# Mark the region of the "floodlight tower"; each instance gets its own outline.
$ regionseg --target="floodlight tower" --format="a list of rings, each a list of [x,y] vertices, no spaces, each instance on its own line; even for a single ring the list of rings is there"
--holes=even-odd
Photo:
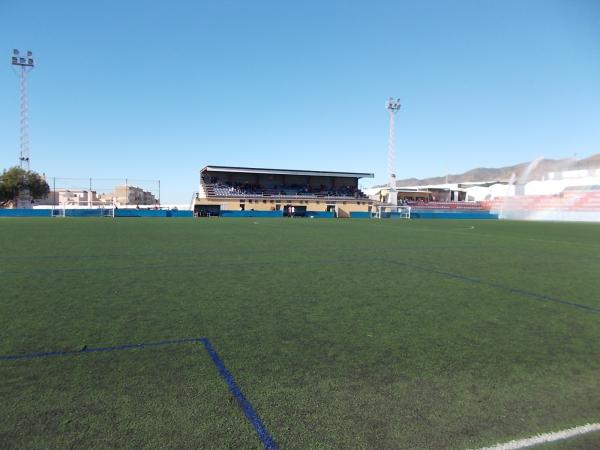
[[[29,171],[30,167],[29,132],[28,107],[27,78],[28,73],[34,68],[34,59],[31,51],[27,51],[26,56],[21,56],[18,49],[14,49],[11,61],[13,68],[20,71],[19,75],[20,79],[20,154],[19,159],[21,168]]]
[[[390,205],[397,206],[396,170],[396,159],[395,136],[395,115],[401,108],[400,99],[394,99],[390,97],[386,103],[385,106],[389,113],[389,129],[388,152],[389,189],[388,202]]]

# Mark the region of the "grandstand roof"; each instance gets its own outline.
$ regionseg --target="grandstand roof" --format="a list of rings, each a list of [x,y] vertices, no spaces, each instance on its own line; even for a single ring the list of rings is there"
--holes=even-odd
[[[337,172],[327,171],[300,170],[278,169],[256,168],[222,166],[205,166],[200,172],[216,172],[239,173],[249,173],[262,174],[283,175],[314,176],[343,177],[346,178],[374,178],[374,173],[368,173]]]

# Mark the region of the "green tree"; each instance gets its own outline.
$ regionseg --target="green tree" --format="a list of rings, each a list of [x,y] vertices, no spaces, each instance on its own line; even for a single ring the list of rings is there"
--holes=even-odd
[[[0,178],[0,205],[4,205],[11,201],[15,200],[21,191],[28,190],[33,199],[37,199],[46,197],[50,190],[49,186],[42,176],[35,172],[31,171],[27,171],[19,167],[12,167],[4,170]]]

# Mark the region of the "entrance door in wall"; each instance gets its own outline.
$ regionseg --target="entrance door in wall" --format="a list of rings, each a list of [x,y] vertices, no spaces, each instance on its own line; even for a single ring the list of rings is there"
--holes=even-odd
[[[219,216],[220,214],[220,209],[221,209],[220,205],[195,205],[194,211],[198,217],[204,217]]]
[[[286,204],[284,208],[284,216],[287,217],[305,217],[307,208],[306,206],[298,206],[290,204]],[[292,211],[292,207],[293,209],[293,214]]]
[[[305,217],[306,215],[307,207],[305,206],[294,206],[294,217]]]

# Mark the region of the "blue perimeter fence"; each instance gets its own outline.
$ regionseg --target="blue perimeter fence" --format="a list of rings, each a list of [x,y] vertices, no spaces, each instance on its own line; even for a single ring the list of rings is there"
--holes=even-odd
[[[130,209],[114,209],[115,217],[193,217],[193,212],[185,210],[162,210]],[[0,209],[0,217],[52,217],[53,210],[49,209]],[[100,217],[105,210],[98,209],[64,209],[65,216],[70,217]]]
[[[475,211],[468,210],[464,211],[432,210],[411,210],[411,218],[416,219],[499,219],[498,215],[485,210]],[[189,218],[193,217],[193,212],[186,210],[162,210],[130,209],[114,209],[115,217],[158,217]],[[220,217],[249,218],[261,218],[284,217],[283,211],[231,211],[225,210],[220,212]],[[52,209],[0,209],[0,217],[52,217]],[[101,217],[103,210],[97,209],[64,209],[66,217]],[[316,211],[306,211],[305,217],[314,218],[335,218],[334,212]],[[350,212],[350,218],[366,219],[371,218],[372,214],[368,212]]]
[[[498,219],[498,215],[485,210],[418,210],[413,209],[411,212],[411,218],[418,219]]]
[[[275,217],[289,217],[285,216],[283,211],[257,211],[249,210],[239,211],[227,210],[223,210],[218,214],[222,217],[252,217],[256,218]],[[302,217],[313,218],[335,218],[335,213],[332,211],[309,211],[311,210],[302,213]],[[300,216],[298,213],[296,216]]]
[[[212,345],[209,339],[201,337],[199,338],[186,338],[174,340],[167,340],[155,342],[126,344],[117,346],[100,347],[90,348],[85,347],[81,350],[75,351],[55,351],[28,353],[0,356],[0,361],[9,361],[42,358],[47,357],[70,356],[80,355],[92,353],[140,349],[148,347],[155,347],[187,343],[199,343],[203,345],[220,375],[226,383],[230,392],[234,397],[243,411],[247,419],[251,424],[265,449],[274,450],[278,450],[278,446],[252,405],[243,393],[235,381],[233,377]]]

